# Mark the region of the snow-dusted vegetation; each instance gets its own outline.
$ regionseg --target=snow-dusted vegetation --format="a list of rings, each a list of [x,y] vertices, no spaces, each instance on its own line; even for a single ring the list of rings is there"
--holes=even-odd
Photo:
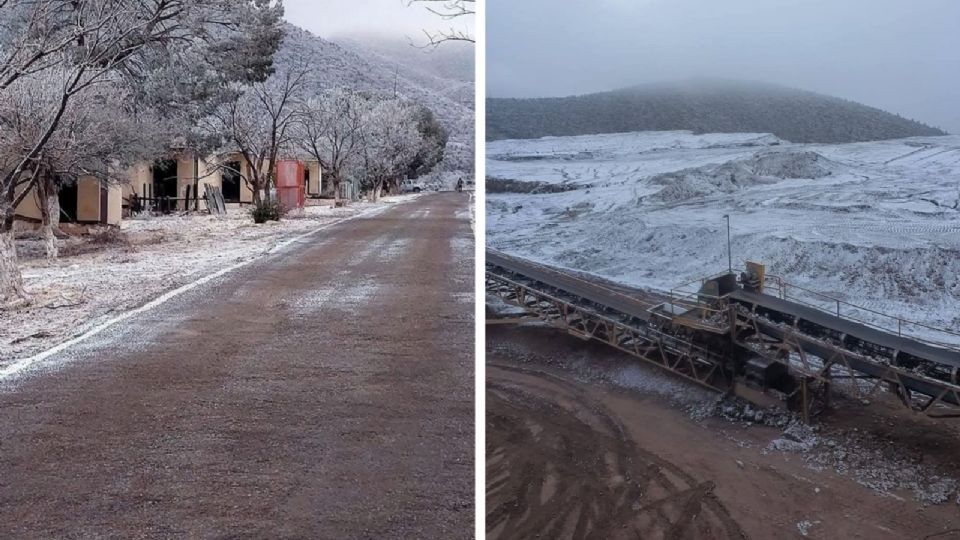
[[[389,70],[378,54],[366,58],[283,21],[282,2],[206,0],[151,3],[92,0],[82,2],[15,0],[0,3],[0,203],[0,308],[15,308],[31,302],[20,273],[13,227],[21,204],[28,196],[39,195],[47,256],[58,258],[58,199],[62,189],[90,178],[104,185],[128,183],[133,167],[168,158],[206,159],[212,174],[225,170],[240,157],[243,173],[237,170],[263,215],[280,215],[269,195],[276,182],[276,166],[281,159],[315,159],[335,188],[346,176],[375,199],[385,187],[435,172],[469,171],[473,160],[473,115],[469,102],[438,91],[443,76],[434,77],[426,88],[421,73],[408,80],[397,62]],[[199,190],[199,172],[195,172],[194,191]],[[465,81],[455,80],[450,86],[463,88]],[[349,104],[347,115],[339,103]]]
[[[448,171],[473,169],[474,151],[473,83],[462,79],[462,75],[435,74],[429,67],[416,70],[417,60],[409,59],[401,63],[381,53],[371,52],[359,45],[347,47],[319,37],[298,27],[288,25],[286,39],[277,56],[278,65],[284,66],[304,62],[309,67],[307,84],[314,88],[330,88],[345,87],[353,90],[397,97],[423,105],[432,111],[449,134],[442,167]],[[425,58],[424,64],[430,66]]]
[[[497,141],[488,146],[487,175],[512,182],[514,193],[490,193],[487,199],[488,246],[554,264],[583,270],[634,285],[665,289],[727,269],[725,214],[731,216],[734,266],[747,259],[766,263],[769,271],[797,284],[875,310],[954,330],[960,327],[960,177],[960,135],[832,145],[794,144],[767,134],[692,134],[688,132],[640,132],[623,134]],[[522,182],[539,182],[564,189],[525,192]]]
[[[17,206],[34,190],[44,195],[43,223],[48,232],[48,256],[57,256],[52,229],[60,210],[54,202],[61,187],[89,175],[106,182],[122,174],[125,165],[150,155],[158,147],[199,149],[205,144],[190,138],[190,126],[217,104],[230,100],[232,87],[266,79],[271,74],[274,54],[282,38],[282,5],[267,1],[173,0],[162,2],[107,1],[15,0],[0,2],[0,145],[0,306],[29,303],[18,268],[13,232]],[[99,129],[91,129],[99,119]]]

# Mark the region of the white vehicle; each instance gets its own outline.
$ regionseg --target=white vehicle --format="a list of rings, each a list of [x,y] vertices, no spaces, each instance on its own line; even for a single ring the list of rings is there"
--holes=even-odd
[[[403,180],[400,184],[400,193],[419,193],[423,191],[423,187],[420,183],[413,180]]]

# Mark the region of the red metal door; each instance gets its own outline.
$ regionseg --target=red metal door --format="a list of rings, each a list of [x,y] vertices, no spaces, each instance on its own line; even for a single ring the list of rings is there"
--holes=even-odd
[[[289,210],[303,208],[305,203],[305,168],[303,163],[299,161],[288,160],[278,162],[276,183],[278,199],[281,204]]]

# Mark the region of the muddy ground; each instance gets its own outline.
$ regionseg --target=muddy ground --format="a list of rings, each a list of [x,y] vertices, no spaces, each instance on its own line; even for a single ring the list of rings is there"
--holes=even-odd
[[[332,226],[50,358],[0,388],[0,538],[469,538],[473,531],[473,310],[473,239],[467,194],[445,193],[395,205],[381,213]]]
[[[754,410],[744,415],[744,404],[721,401],[716,394],[680,380],[597,343],[586,342],[545,326],[487,325],[487,494],[486,527],[490,540],[525,538],[579,538],[682,539],[771,538],[960,539],[960,505],[955,478],[960,478],[960,434],[956,420],[932,420],[898,409],[891,400],[878,399],[869,405],[837,398],[834,410],[820,417],[812,429],[796,424],[789,415],[769,414],[759,422]]]

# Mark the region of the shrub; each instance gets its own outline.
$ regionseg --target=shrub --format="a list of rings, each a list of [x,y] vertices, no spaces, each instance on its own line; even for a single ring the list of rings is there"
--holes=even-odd
[[[262,201],[255,204],[250,213],[253,218],[255,223],[262,224],[271,221],[280,221],[287,211],[278,201]]]
[[[119,227],[94,227],[89,230],[89,238],[91,243],[101,245],[108,245],[129,244],[127,235],[120,230]]]

